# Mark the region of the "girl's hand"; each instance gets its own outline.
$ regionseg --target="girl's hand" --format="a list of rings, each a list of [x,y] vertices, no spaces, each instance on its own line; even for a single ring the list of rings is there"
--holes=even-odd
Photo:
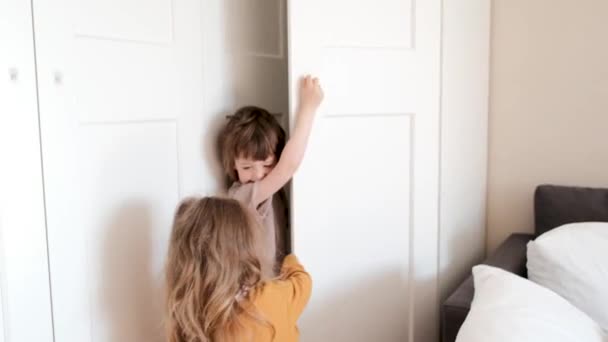
[[[316,111],[323,99],[324,94],[319,82],[318,78],[314,78],[308,75],[301,79],[300,90],[300,110],[307,112],[312,112]]]

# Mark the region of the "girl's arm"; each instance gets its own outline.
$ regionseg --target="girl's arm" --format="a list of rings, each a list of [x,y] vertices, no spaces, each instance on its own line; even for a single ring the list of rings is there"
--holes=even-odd
[[[281,271],[281,278],[289,284],[289,286],[285,287],[287,289],[288,313],[292,322],[296,322],[306,306],[310,298],[312,290],[312,280],[309,274],[307,273],[294,254],[290,254],[284,259]]]
[[[292,177],[300,165],[305,152],[316,111],[323,98],[323,92],[319,84],[318,79],[307,76],[301,81],[300,88],[300,101],[296,117],[296,123],[293,133],[286,145],[278,162],[271,172],[263,179],[259,182],[258,187],[253,200],[256,206],[268,198],[282,188]]]

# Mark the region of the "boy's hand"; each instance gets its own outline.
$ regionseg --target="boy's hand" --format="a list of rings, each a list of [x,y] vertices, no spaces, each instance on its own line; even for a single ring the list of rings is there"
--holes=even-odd
[[[267,199],[281,189],[293,176],[303,159],[312,127],[316,111],[323,99],[323,92],[319,84],[319,80],[308,75],[301,79],[299,93],[299,106],[294,127],[289,140],[286,144],[280,157],[275,167],[259,182],[256,194],[253,200],[255,207]]]
[[[312,112],[316,111],[322,101],[324,96],[323,91],[320,87],[318,78],[314,78],[308,75],[301,80],[300,89],[300,109],[303,111],[308,111]]]

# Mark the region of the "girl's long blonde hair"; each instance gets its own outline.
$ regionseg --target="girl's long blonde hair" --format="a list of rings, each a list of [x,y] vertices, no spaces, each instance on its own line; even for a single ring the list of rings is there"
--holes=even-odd
[[[191,198],[184,201],[179,205],[175,215],[171,236],[166,271],[167,299],[167,326],[169,342],[197,342],[242,341],[246,333],[243,323],[246,318],[267,324],[248,302],[239,298],[244,288],[254,288],[261,284],[260,260],[256,254],[257,222],[237,200],[222,198],[206,197],[198,199]]]

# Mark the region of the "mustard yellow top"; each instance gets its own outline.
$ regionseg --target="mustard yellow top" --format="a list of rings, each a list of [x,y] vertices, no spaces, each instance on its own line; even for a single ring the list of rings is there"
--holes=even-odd
[[[253,341],[258,342],[295,342],[299,341],[299,332],[297,326],[297,321],[304,309],[310,297],[312,288],[312,281],[310,275],[307,273],[294,255],[290,254],[284,259],[280,273],[285,275],[279,280],[273,280],[269,281],[260,288],[250,294],[249,300],[252,301],[258,311],[274,328],[274,338],[272,338],[272,332],[270,328],[255,322],[251,321],[247,329],[252,332],[254,337]]]

